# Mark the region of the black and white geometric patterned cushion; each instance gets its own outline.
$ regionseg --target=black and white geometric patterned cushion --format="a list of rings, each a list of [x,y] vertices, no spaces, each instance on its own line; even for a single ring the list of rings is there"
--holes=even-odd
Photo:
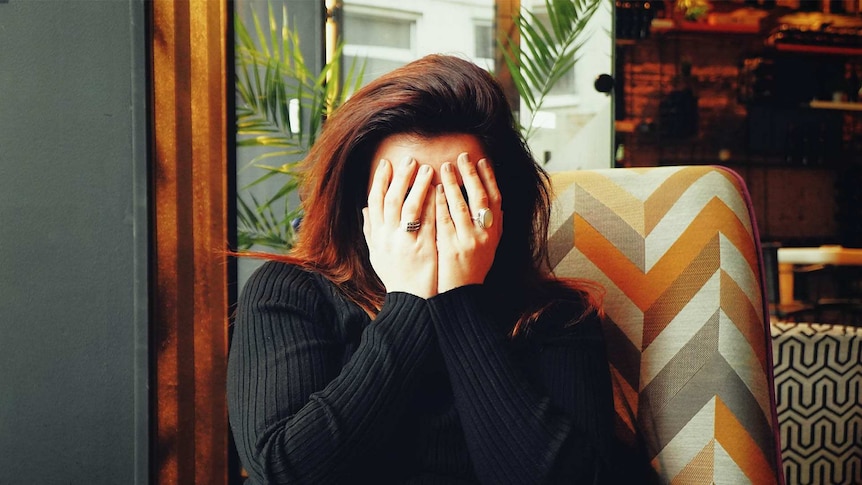
[[[783,466],[788,484],[862,484],[862,328],[841,325],[772,322],[772,331],[777,408],[782,447]]]

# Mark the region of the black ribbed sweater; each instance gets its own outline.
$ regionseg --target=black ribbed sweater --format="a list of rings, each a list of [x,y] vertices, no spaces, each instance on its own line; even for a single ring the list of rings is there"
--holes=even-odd
[[[503,484],[604,482],[613,434],[611,385],[599,320],[593,317],[566,326],[582,312],[580,302],[559,303],[532,326],[527,338],[506,338],[515,317],[500,315],[502,306],[479,285],[460,287],[426,300],[406,293],[389,293],[380,312],[373,321],[324,277],[288,264],[268,261],[251,276],[240,297],[231,344],[228,371],[228,398],[230,421],[240,457],[252,483],[469,483]]]

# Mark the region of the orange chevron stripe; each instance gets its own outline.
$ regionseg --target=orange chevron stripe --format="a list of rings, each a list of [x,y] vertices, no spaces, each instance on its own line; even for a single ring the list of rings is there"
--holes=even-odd
[[[734,212],[719,199],[714,197],[704,208],[650,271],[645,274],[623,255],[595,228],[590,225],[579,215],[575,214],[575,246],[615,283],[619,285],[621,289],[641,311],[646,311],[655,301],[680,275],[718,231],[735,245],[751,267],[757,268],[757,257],[753,240]]]
[[[657,296],[656,287],[651,285],[645,274],[598,231],[578,214],[575,214],[575,247],[613,281],[618,285],[623,292],[641,311],[649,306]]]
[[[765,335],[763,328],[751,324],[761,320],[749,297],[728,274],[722,271],[721,276],[721,287],[720,304],[722,309],[734,323],[737,328],[754,349],[760,349],[767,345],[764,341]],[[762,372],[767,373],[769,365],[765,352],[754,352],[758,357]]]
[[[750,267],[756,270],[758,263],[758,257],[753,239],[734,211],[718,198],[714,198],[706,204],[700,214],[693,220],[668,251],[654,267],[651,271],[664,271],[665,264],[670,271],[678,265],[674,262],[680,259],[690,260],[693,252],[689,247],[693,246],[697,248],[703,247],[716,233],[720,233],[732,243],[746,259]]]
[[[631,418],[637,416],[630,416],[638,413],[638,407],[639,395],[637,391],[629,385],[625,378],[620,374],[616,367],[611,364],[610,367],[614,389],[613,395],[614,401],[614,407],[619,418],[625,425],[628,430],[633,433],[635,432],[635,424]]]
[[[739,422],[730,410],[717,395],[716,398],[715,423],[715,434],[716,440],[726,451],[743,472],[755,485],[764,484],[773,484],[777,483],[770,464],[761,450],[751,437],[749,433]]]
[[[681,170],[673,173],[644,203],[645,210],[644,211],[645,234],[649,234],[673,206],[684,192],[689,189],[694,182],[707,174],[715,171],[715,168],[705,166],[691,169]]]
[[[714,467],[715,463],[714,454],[714,440],[712,440],[671,480],[671,484],[687,485],[700,484],[713,484],[715,475]]]
[[[692,298],[701,291],[702,286],[710,279],[719,268],[719,259],[720,241],[716,234],[702,249],[700,253],[688,264],[684,270],[669,286],[644,313],[642,347],[647,348]]]

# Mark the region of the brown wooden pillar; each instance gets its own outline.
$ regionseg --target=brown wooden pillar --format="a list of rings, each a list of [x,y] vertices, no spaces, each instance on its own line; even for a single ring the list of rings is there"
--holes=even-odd
[[[152,223],[153,233],[151,358],[154,363],[151,377],[153,482],[164,484],[225,484],[228,478],[228,424],[225,399],[225,378],[228,326],[228,229],[228,130],[228,79],[233,70],[227,54],[230,13],[227,0],[150,0],[149,32],[151,43]]]
[[[516,43],[520,41],[519,31],[514,19],[519,15],[521,2],[518,0],[497,0],[495,6],[495,38],[500,41],[505,45],[505,39],[512,38]],[[520,98],[510,73],[506,65],[499,42],[495,46],[495,63],[494,67],[497,78],[503,88],[510,105],[515,112],[519,112]]]

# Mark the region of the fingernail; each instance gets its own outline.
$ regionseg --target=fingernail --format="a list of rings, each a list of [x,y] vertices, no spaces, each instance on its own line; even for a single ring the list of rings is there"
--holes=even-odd
[[[452,173],[454,171],[453,166],[451,163],[447,162],[445,163],[444,163],[442,167],[444,172],[448,173]]]
[[[431,167],[428,165],[423,165],[421,168],[422,173],[426,174],[431,172]]]
[[[387,160],[385,159],[380,159],[380,160],[377,167],[377,171],[381,171],[384,169],[387,162]]]
[[[443,194],[444,192],[444,188],[442,184],[438,184],[436,187],[436,189],[439,194]]]
[[[483,158],[479,160],[478,164],[481,168],[485,169],[489,167],[487,160]]]
[[[413,158],[411,157],[406,157],[403,161],[404,166],[409,166],[412,164],[413,160]]]
[[[459,154],[458,159],[459,162],[464,163],[468,162],[468,155],[466,152],[462,152],[464,153]]]

